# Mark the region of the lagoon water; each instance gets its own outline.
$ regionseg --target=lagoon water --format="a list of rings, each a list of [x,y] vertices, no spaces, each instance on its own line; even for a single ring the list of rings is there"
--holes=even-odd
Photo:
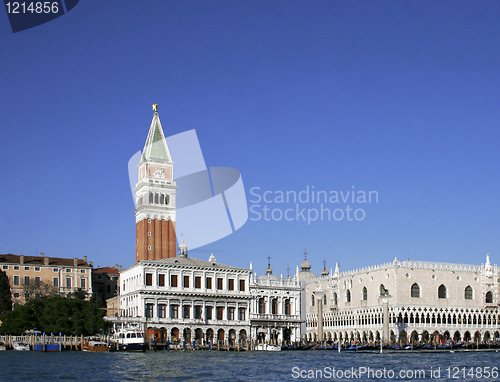
[[[71,351],[56,353],[23,352],[9,351],[0,352],[0,381],[278,381],[321,380],[386,381],[393,380],[464,381],[499,381],[500,352],[412,353],[338,353],[334,351],[309,351],[253,352],[164,351],[140,353],[117,352],[113,353],[90,353]]]

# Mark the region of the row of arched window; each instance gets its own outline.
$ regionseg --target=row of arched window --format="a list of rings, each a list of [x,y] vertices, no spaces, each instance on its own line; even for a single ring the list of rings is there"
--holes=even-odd
[[[258,310],[259,314],[266,314],[266,306],[265,299],[261,297],[258,301]],[[271,314],[278,314],[278,299],[274,298],[271,301]],[[291,313],[291,306],[290,301],[289,299],[285,299],[283,309],[284,307],[284,314],[286,315],[290,315]]]
[[[415,282],[411,287],[411,298],[421,298],[420,286]],[[446,286],[442,284],[438,288],[438,299],[447,299],[447,290]],[[467,300],[473,300],[473,290],[471,286],[467,286],[464,291],[464,298]],[[486,293],[485,299],[485,303],[493,303],[493,295],[491,291]],[[368,297],[368,292],[366,287],[363,287],[362,292],[362,301],[367,301]],[[350,304],[352,297],[349,288],[346,292],[346,302]],[[337,293],[333,293],[333,304],[335,307],[338,303]],[[380,287],[380,291],[386,291],[383,283]],[[314,306],[314,294],[311,297],[311,305]],[[326,296],[325,294],[323,305],[326,305]]]
[[[161,204],[168,205],[169,203],[169,195],[163,194],[149,192],[149,203],[152,204]]]

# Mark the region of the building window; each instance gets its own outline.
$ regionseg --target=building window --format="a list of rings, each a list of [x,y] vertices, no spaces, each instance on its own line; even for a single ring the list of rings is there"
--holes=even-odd
[[[24,276],[24,285],[27,286],[30,284],[30,277],[28,276]]]
[[[313,293],[311,296],[311,306],[315,306],[315,297]]]
[[[235,319],[234,315],[235,309],[234,307],[229,307],[227,312],[228,316],[228,320],[233,320]]]
[[[148,303],[146,304],[145,305],[145,314],[146,318],[153,318],[153,312],[154,304]]]
[[[217,288],[218,290],[222,290],[223,288],[223,278],[217,278]]]
[[[223,320],[223,315],[224,307],[219,307],[215,308],[217,309],[217,320]]]
[[[233,289],[234,291],[234,279],[229,279],[228,282],[229,286],[228,284],[228,289],[232,291]]]
[[[465,289],[465,291],[464,296],[466,300],[472,300],[473,298],[473,290],[471,286],[467,286]]]
[[[71,271],[70,267],[69,269],[68,267],[65,271],[68,273],[72,272]]]
[[[66,288],[71,288],[72,286],[72,279],[71,277],[67,277],[66,280]]]
[[[197,276],[195,278],[195,288],[200,289],[201,287],[201,277]]]
[[[158,277],[158,285],[162,287],[166,286],[165,285],[165,275],[163,274],[159,274]]]
[[[420,298],[420,288],[418,284],[416,283],[414,283],[411,288],[411,297],[414,298]]]
[[[34,280],[35,286],[40,286],[41,281],[41,277],[39,276],[35,276]]]
[[[201,319],[202,317],[202,307],[200,306],[195,306],[194,309],[194,318],[197,319]]]
[[[188,305],[184,305],[183,308],[183,318],[190,318],[190,306]]]
[[[169,195],[165,195],[165,204],[168,205],[169,203]]]
[[[323,305],[326,306],[327,304],[327,300],[326,293],[323,298]]]
[[[259,300],[258,307],[259,311],[258,309],[259,314],[265,314],[265,302],[264,298],[260,298]]]
[[[155,199],[154,203],[157,204],[159,203],[159,194],[156,193],[155,195]]]
[[[441,299],[446,299],[447,297],[447,291],[445,286],[444,285],[440,285],[438,289],[438,298]]]
[[[178,280],[177,275],[171,275],[171,287],[177,287],[178,285],[177,278]]]
[[[184,288],[189,288],[189,276],[184,276],[183,280],[183,284]]]
[[[13,266],[14,270],[19,270],[19,266],[14,266],[14,268]]]
[[[146,286],[152,286],[152,280],[153,276],[152,273],[146,273]]]
[[[338,304],[338,298],[337,293],[334,293],[333,296],[333,301],[335,306],[339,305]]]
[[[289,315],[291,314],[290,305],[290,300],[288,299],[285,300],[284,309],[284,313],[285,315]]]
[[[178,318],[178,305],[170,305],[170,317],[173,318]]]
[[[365,287],[363,287],[362,294],[362,299],[363,301],[367,301],[367,297],[368,293],[367,292],[367,288]]]
[[[206,288],[208,289],[212,289],[212,278],[208,278],[207,276],[206,281]]]
[[[491,291],[488,291],[486,294],[485,302],[488,303],[493,303],[493,295]]]
[[[245,281],[246,280],[242,279],[240,280],[239,281],[240,288],[238,289],[241,291],[245,291]]]
[[[59,278],[55,277],[53,279],[53,287],[54,287],[58,288],[59,286]]]
[[[149,195],[149,203],[153,203],[153,193],[150,192]],[[148,220],[148,223],[150,223],[150,220]]]
[[[238,311],[238,320],[243,321],[245,321],[246,311],[246,309],[244,308],[239,308]]]
[[[9,268],[9,266],[7,265],[3,265],[2,268],[4,270],[8,270]]]
[[[81,273],[86,273],[86,270],[85,269],[81,269],[80,272]]]
[[[278,314],[278,304],[277,299],[273,299],[271,303],[271,306],[272,314]]]
[[[85,278],[81,278],[80,281],[80,288],[84,288],[82,289],[86,288],[86,280]]]
[[[164,204],[164,196],[162,193],[160,196],[160,204]]]
[[[58,268],[52,268],[53,273],[54,272],[58,272]]]
[[[347,290],[346,295],[346,302],[349,303],[351,302],[351,294],[350,290]]]
[[[13,285],[15,286],[19,286],[20,284],[20,277],[19,275],[15,275],[13,278]]]
[[[166,318],[166,304],[159,304],[158,307],[158,317],[161,318]]]
[[[34,269],[36,272],[40,272],[40,267],[34,267]]]
[[[211,306],[207,306],[206,308],[205,306],[205,312],[206,320],[212,319],[212,308]]]
[[[13,294],[14,298],[20,298],[20,293],[18,292],[16,292]]]

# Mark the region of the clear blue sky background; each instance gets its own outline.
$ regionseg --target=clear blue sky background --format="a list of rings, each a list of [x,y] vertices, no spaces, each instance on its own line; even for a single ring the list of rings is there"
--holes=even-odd
[[[218,262],[245,267],[253,260],[255,272],[264,273],[269,255],[276,275],[303,262],[304,247],[317,274],[325,257],[329,269],[338,261],[342,270],[406,259],[481,264],[489,251],[495,264],[500,260],[500,107],[500,1],[378,1],[81,1],[70,13],[36,28],[12,35],[5,11],[0,10],[0,172],[1,178],[0,253],[34,255],[37,251],[53,257],[87,257],[99,266],[134,263],[135,235],[134,207],[128,182],[127,161],[143,146],[152,116],[151,103],[157,103],[166,136],[195,128],[208,166],[232,166],[241,172],[249,200],[255,200],[248,191],[259,186],[262,191],[302,191],[308,186],[327,191],[377,190],[380,202],[350,207],[365,209],[364,221],[249,221],[234,234],[189,254],[206,260],[213,251]],[[270,203],[270,209],[291,207]],[[320,208],[316,203],[300,207]],[[327,208],[346,208],[342,203]]]

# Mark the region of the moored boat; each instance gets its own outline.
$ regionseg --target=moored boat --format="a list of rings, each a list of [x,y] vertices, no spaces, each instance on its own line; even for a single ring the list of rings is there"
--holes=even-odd
[[[24,342],[20,341],[14,341],[12,344],[13,349],[17,351],[30,351],[30,346]]]
[[[127,327],[125,328],[120,328],[115,334],[113,341],[116,345],[116,350],[123,351],[146,351],[146,345],[143,332],[137,328],[133,327]]]
[[[86,341],[82,346],[82,351],[87,352],[108,352],[112,349],[111,348],[106,342],[100,341],[90,340],[92,341]]]
[[[281,351],[281,347],[279,346],[267,344],[257,344],[255,348],[256,351]]]

